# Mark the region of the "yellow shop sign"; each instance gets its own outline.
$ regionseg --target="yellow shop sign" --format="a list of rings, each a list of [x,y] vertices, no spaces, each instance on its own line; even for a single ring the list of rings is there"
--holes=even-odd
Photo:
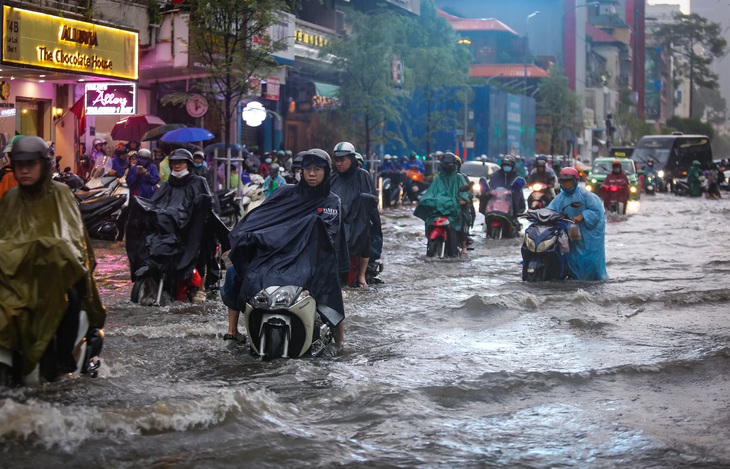
[[[129,80],[138,80],[138,33],[100,25],[46,14],[3,5],[2,63],[11,65],[34,66],[50,69]]]

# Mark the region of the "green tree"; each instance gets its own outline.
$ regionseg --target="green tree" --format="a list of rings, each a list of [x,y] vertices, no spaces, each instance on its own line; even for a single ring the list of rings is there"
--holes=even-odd
[[[213,2],[206,0],[189,0],[190,15],[188,20],[189,30],[188,52],[204,73],[203,77],[193,82],[191,91],[205,96],[213,110],[222,116],[224,141],[227,147],[231,140],[231,127],[239,103],[249,97],[257,90],[261,79],[269,75],[277,66],[272,54],[284,47],[287,38],[273,40],[268,29],[279,20],[277,12],[289,10],[285,0],[217,0]],[[185,104],[191,94],[171,94],[162,99],[163,104]]]
[[[727,109],[726,101],[722,96],[718,88],[699,88],[696,93],[694,105],[695,109],[694,115],[704,116],[710,124],[721,125],[725,123],[727,119],[726,117]]]
[[[383,122],[400,122],[400,114],[396,104],[396,92],[391,80],[392,74],[391,69],[395,48],[395,38],[398,25],[397,16],[382,8],[366,15],[355,11],[351,12],[351,32],[344,37],[332,40],[322,52],[323,57],[332,57],[333,66],[340,70],[342,75],[342,84],[338,91],[338,97],[344,109],[358,125],[360,137],[352,140],[362,141],[366,155],[370,154],[371,143],[384,136],[379,130]]]
[[[541,81],[539,89],[539,99],[537,103],[537,112],[543,123],[541,133],[549,135],[550,148],[552,154],[565,152],[564,143],[560,132],[566,133],[566,129],[572,133],[574,129],[579,100],[577,94],[570,90],[568,79],[560,66],[550,66],[549,76]]]
[[[715,133],[711,124],[702,121],[698,118],[685,118],[674,116],[668,120],[662,130],[665,133],[670,133],[673,131],[680,131],[686,134],[694,134],[707,135],[712,140]]]
[[[687,15],[680,13],[674,13],[674,23],[660,26],[653,34],[658,43],[669,50],[671,54],[677,57],[682,65],[677,68],[689,82],[690,94],[689,98],[690,110],[690,117],[694,116],[693,97],[696,88],[716,88],[718,84],[718,76],[709,68],[713,61],[724,56],[727,42],[722,36],[722,29],[719,23],[710,22],[706,18],[694,13]]]
[[[444,110],[446,103],[454,99],[453,88],[465,86],[469,78],[468,71],[472,57],[468,49],[458,43],[458,37],[453,29],[444,18],[439,15],[435,6],[433,0],[423,0],[421,6],[421,15],[416,18],[409,17],[401,29],[406,37],[397,42],[402,45],[400,54],[404,57],[407,73],[406,87],[412,91],[408,100],[422,100],[427,108],[423,115],[409,116],[410,130],[416,132],[410,136],[410,140],[422,144],[427,154],[431,153],[432,135],[436,132],[463,126],[465,115],[458,116],[454,111]],[[464,88],[458,101],[469,103],[469,98],[473,99],[473,95]],[[418,108],[412,105],[411,109]],[[466,108],[461,111],[466,112]]]

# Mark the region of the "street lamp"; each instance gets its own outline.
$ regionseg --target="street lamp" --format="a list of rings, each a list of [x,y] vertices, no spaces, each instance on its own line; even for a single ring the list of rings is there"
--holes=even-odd
[[[498,78],[504,75],[504,72],[500,72],[499,74],[494,76],[490,77],[487,79],[485,84],[488,85],[489,85],[492,79]]]
[[[524,60],[524,80],[523,86],[524,94],[527,95],[527,56],[529,47],[528,38],[528,30],[529,20],[533,17],[539,14],[541,12],[537,10],[527,16],[526,19],[525,43]]]
[[[594,1],[584,4],[576,5],[570,8],[566,9],[563,13],[561,20],[561,60],[563,68],[565,67],[565,17],[569,12],[582,7],[596,6],[600,5],[600,1]]]

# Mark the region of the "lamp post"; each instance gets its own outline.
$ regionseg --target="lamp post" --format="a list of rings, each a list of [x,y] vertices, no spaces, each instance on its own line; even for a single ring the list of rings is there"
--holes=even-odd
[[[527,93],[527,56],[529,48],[528,39],[528,32],[529,20],[541,12],[537,10],[527,16],[526,19],[525,43],[524,60],[524,78],[523,89],[525,96]]]
[[[562,15],[561,22],[561,56],[561,60],[563,68],[565,67],[565,17],[569,12],[582,7],[596,6],[600,5],[600,1],[594,1],[584,4],[576,5],[572,7],[565,10]]]

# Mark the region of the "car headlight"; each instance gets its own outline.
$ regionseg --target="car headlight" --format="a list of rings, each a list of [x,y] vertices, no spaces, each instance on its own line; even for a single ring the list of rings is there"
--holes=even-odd
[[[555,244],[557,240],[557,236],[554,236],[540,243],[537,247],[537,248],[536,252],[541,253],[545,252],[549,249]]]

